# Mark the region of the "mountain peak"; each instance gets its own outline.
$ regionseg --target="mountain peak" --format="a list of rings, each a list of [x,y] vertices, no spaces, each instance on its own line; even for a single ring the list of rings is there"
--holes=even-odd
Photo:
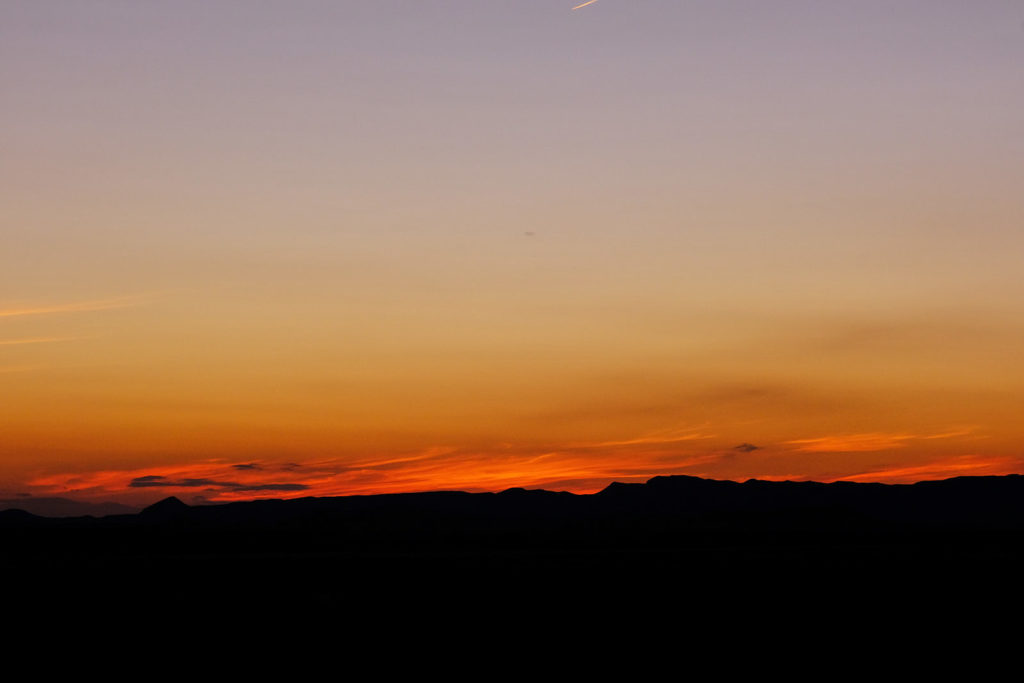
[[[147,507],[141,511],[141,515],[153,518],[167,518],[179,516],[182,513],[191,508],[175,496],[170,496],[155,503]]]

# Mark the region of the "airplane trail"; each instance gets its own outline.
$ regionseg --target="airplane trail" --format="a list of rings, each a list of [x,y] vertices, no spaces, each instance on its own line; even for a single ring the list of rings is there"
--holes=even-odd
[[[70,341],[80,339],[80,337],[39,337],[41,338],[18,339],[0,340],[0,346],[13,345],[21,345],[47,343]]]
[[[587,6],[596,2],[598,1],[596,0],[588,0],[588,1],[578,5],[574,7],[572,7],[573,12],[574,11]]]
[[[127,296],[114,299],[100,300],[26,308],[14,309],[0,309],[0,318],[61,313],[89,312],[131,307],[139,304],[143,297],[139,296]]]

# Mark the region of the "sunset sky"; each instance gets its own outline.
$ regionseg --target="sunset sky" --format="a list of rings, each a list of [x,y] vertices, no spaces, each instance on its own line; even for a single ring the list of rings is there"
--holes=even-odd
[[[573,11],[573,0],[1,0],[0,25],[0,498],[51,496],[145,504],[173,494],[188,502],[442,489],[495,490],[520,486],[591,492],[613,481],[640,481],[665,473],[707,477],[905,482],[961,475],[1024,473],[1024,5],[1019,1],[857,0],[599,0]]]

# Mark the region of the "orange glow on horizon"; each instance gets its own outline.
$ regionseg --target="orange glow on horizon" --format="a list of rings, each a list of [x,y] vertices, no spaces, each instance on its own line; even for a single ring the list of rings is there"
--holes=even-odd
[[[1022,470],[1020,460],[1003,456],[953,455],[909,465],[893,465],[841,476],[813,477],[755,469],[766,465],[761,455],[749,456],[761,460],[761,465],[745,464],[748,474],[738,475],[728,472],[737,457],[753,453],[747,449],[681,456],[677,453],[631,447],[596,453],[586,446],[542,453],[514,452],[476,453],[441,447],[399,457],[352,459],[329,458],[286,462],[268,460],[234,461],[213,458],[202,462],[88,472],[39,474],[25,483],[33,495],[62,496],[93,500],[115,499],[143,504],[174,494],[190,502],[210,503],[266,498],[285,498],[415,492],[437,490],[498,491],[513,487],[543,488],[593,494],[613,481],[642,482],[656,476],[679,474],[741,481],[752,478],[774,481],[791,480],[844,481],[903,483],[965,475],[1013,474]],[[774,457],[785,459],[785,451]]]
[[[1020,276],[1024,118],[1019,20],[1011,3],[946,3],[926,13],[922,3],[805,3],[800,12],[751,14],[739,3],[605,3],[581,0],[570,10],[548,3],[345,3],[205,3],[201,22],[188,3],[5,3],[0,26],[4,104],[0,287],[0,499],[49,495],[146,503],[173,493],[190,502],[446,489],[493,490],[525,485],[591,492],[609,483],[676,474],[742,481],[750,478],[910,482],[916,478],[1024,472],[1024,277]]]

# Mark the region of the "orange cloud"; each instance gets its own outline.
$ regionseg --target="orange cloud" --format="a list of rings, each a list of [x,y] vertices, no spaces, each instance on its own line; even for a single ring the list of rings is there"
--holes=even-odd
[[[438,447],[410,457],[369,459],[354,463],[333,458],[288,463],[261,461],[238,463],[216,460],[190,464],[80,473],[59,473],[39,476],[26,483],[33,495],[52,495],[99,500],[115,499],[144,504],[173,494],[191,501],[224,502],[262,498],[286,498],[411,492],[433,490],[495,491],[516,486],[539,487],[585,493],[597,491],[612,481],[644,481],[655,475],[687,474],[716,478],[714,468],[721,455],[709,454],[669,459],[656,457],[639,462],[634,458],[616,456],[601,458],[564,451],[531,454],[468,453]],[[944,458],[921,464],[877,468],[845,476],[820,480],[901,483],[966,475],[1002,475],[1020,471],[1021,462],[1015,458],[971,454]],[[795,474],[758,474],[762,480],[806,480],[806,476]]]
[[[908,440],[915,439],[915,435],[901,434],[868,433],[863,434],[839,435],[808,439],[791,440],[785,443],[797,445],[795,450],[803,452],[866,452],[886,450],[903,447]]]
[[[257,498],[403,493],[430,490],[496,491],[511,487],[543,487],[589,494],[614,481],[644,481],[656,475],[686,474],[714,479],[913,481],[961,474],[1005,474],[1020,470],[1020,462],[1001,457],[959,456],[920,464],[844,463],[842,469],[816,475],[813,454],[826,452],[870,452],[898,449],[918,440],[949,439],[971,433],[970,430],[951,430],[937,434],[859,433],[784,442],[796,447],[790,449],[755,448],[756,453],[725,446],[700,431],[673,428],[632,438],[544,446],[502,444],[480,449],[439,446],[378,456],[305,458],[301,456],[292,462],[257,456],[232,460],[225,457],[178,465],[155,465],[92,472],[59,472],[33,477],[24,489],[36,495],[68,496],[82,499],[113,499],[145,505],[168,495],[177,495],[189,501],[224,502]],[[924,453],[915,455],[916,463],[922,463]]]
[[[958,476],[1002,475],[1020,472],[1021,463],[1018,459],[1002,456],[985,456],[972,454],[944,458],[920,465],[886,468],[860,473],[839,478],[834,481],[844,481],[910,483],[923,480],[942,479]]]
[[[951,438],[970,434],[972,430],[958,430],[932,435],[921,435],[897,433],[870,433],[848,434],[806,439],[791,440],[784,443],[797,445],[796,450],[802,452],[837,452],[841,453],[882,451],[906,447],[907,443],[916,440],[929,440]]]
[[[664,449],[652,448],[637,452],[647,444],[675,443],[684,440],[677,436],[671,439],[627,439],[617,448],[597,449],[595,443],[543,451],[509,448],[486,451],[470,451],[448,447],[435,447],[407,455],[357,459],[328,458],[287,463],[264,460],[233,462],[222,459],[194,463],[79,473],[57,473],[37,476],[27,482],[28,490],[37,495],[56,495],[95,499],[115,499],[148,502],[167,495],[185,495],[210,501],[411,492],[429,490],[495,491],[511,487],[552,487],[583,493],[598,490],[612,481],[637,481],[664,474],[695,473],[694,468],[704,467],[723,457],[718,453],[680,453],[678,448]]]
[[[698,440],[711,439],[716,436],[685,429],[678,429],[674,430],[665,430],[634,438],[622,440],[613,440],[598,442],[575,443],[569,446],[575,448],[603,448],[625,446],[667,444]]]

